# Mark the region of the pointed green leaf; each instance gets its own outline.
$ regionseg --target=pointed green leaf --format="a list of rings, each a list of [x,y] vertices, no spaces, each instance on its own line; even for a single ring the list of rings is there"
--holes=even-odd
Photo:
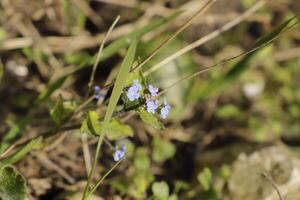
[[[210,169],[206,167],[201,173],[199,173],[197,178],[199,182],[200,182],[206,192],[207,191],[210,189],[212,178],[212,173]]]
[[[32,150],[40,148],[43,146],[43,141],[42,137],[39,137],[32,140],[28,143],[19,148],[19,150],[12,155],[8,157],[1,161],[0,160],[0,164],[1,168],[3,166],[11,165],[22,159],[24,157]]]
[[[45,100],[56,90],[62,86],[66,79],[66,77],[62,77],[64,78],[59,78],[59,79],[53,82],[49,82],[46,87],[39,95],[35,101],[34,103],[34,107],[37,107]]]
[[[102,124],[100,124],[99,118],[100,118],[97,112],[95,111],[89,111],[87,121],[86,120],[86,125],[88,132],[89,133],[94,136],[98,136],[103,133],[103,128]]]
[[[75,103],[71,101],[66,101],[65,103],[63,99],[60,95],[55,104],[51,109],[50,107],[50,113],[51,117],[56,124],[59,125],[66,119],[67,119],[74,110],[76,107]]]
[[[5,200],[24,200],[26,196],[26,183],[24,177],[17,171],[13,168],[9,166],[7,166],[0,169],[0,199]]]
[[[107,110],[104,117],[104,126],[108,125],[118,101],[125,86],[128,75],[133,63],[136,51],[137,44],[137,40],[135,39],[134,39],[131,44],[125,58],[124,59],[122,63],[118,74],[115,83],[110,99]]]
[[[165,129],[164,125],[159,121],[155,115],[146,111],[142,109],[141,108],[138,112],[139,115],[143,122],[144,122],[152,127],[156,129],[162,130]]]
[[[115,119],[112,119],[109,124],[108,126],[106,135],[108,139],[113,140],[118,140],[126,137],[133,136],[133,131],[131,127],[127,125],[126,125],[119,121]]]
[[[107,126],[106,133],[107,138],[110,140],[118,140],[126,137],[133,136],[133,131],[130,126],[124,124],[116,119],[112,119]],[[90,134],[94,136],[99,136],[104,133],[103,122],[100,122],[97,113],[94,111],[90,111],[89,114],[88,119],[83,122],[81,128],[81,132]]]

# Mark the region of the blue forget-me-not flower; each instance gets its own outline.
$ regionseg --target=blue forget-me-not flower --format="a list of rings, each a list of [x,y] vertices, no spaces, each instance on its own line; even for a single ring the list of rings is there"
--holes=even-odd
[[[95,85],[94,88],[94,93],[95,97],[97,100],[101,98],[99,97],[103,97],[104,99],[105,95],[105,94],[101,92],[101,87],[97,85]]]
[[[148,91],[149,91],[152,97],[156,97],[158,94],[159,89],[155,87],[154,87],[151,85],[148,86]]]
[[[114,156],[114,161],[116,162],[120,161],[120,160],[125,158],[126,152],[126,147],[124,146],[120,147],[122,148],[117,149],[114,153],[113,158]]]
[[[168,115],[171,108],[171,106],[167,103],[166,99],[164,99],[164,103],[160,111],[160,114],[162,119],[166,119]]]
[[[128,99],[131,101],[137,100],[140,96],[140,92],[142,88],[141,84],[137,81],[139,80],[134,80],[132,85],[129,88],[127,94]]]
[[[159,105],[157,104],[159,103],[158,100],[154,99],[155,100],[151,99],[147,99],[146,102],[147,111],[150,113],[153,113],[154,114]]]

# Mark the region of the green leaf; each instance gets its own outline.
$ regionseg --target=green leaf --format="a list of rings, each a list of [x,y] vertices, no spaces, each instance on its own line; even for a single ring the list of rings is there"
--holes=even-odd
[[[142,86],[146,86],[147,84],[146,80],[141,71],[136,71],[131,73],[130,73],[127,78],[126,81],[126,86],[128,87],[132,85],[134,80],[138,80],[139,82]],[[141,88],[144,89],[144,88],[145,87]]]
[[[219,91],[237,79],[242,73],[246,71],[249,67],[250,62],[254,59],[258,52],[259,52],[267,46],[260,48],[259,48],[249,53],[245,56],[238,62],[224,75],[220,77],[211,83],[210,84],[206,84],[204,88],[201,88],[196,96],[201,99],[206,98]],[[296,17],[293,17],[283,23],[274,29],[269,33],[262,37],[255,43],[254,47],[258,47],[264,44],[266,44],[276,38],[279,34],[283,32],[286,28],[295,18]]]
[[[100,123],[99,118],[100,118],[97,112],[95,111],[89,111],[88,115],[87,120],[84,121],[81,128],[81,132],[86,132],[94,136],[98,136],[102,134],[103,132],[103,127]]]
[[[19,150],[12,155],[8,157],[1,161],[0,160],[0,165],[1,167],[14,164],[15,163],[20,160],[24,157],[32,150],[40,148],[43,146],[43,141],[42,137],[39,137],[32,140],[26,144],[19,148]]]
[[[230,105],[225,105],[221,107],[218,109],[216,114],[219,118],[226,119],[230,119],[239,117],[240,113],[241,114],[239,110],[235,105],[229,104]]]
[[[136,51],[137,44],[137,40],[135,39],[134,39],[131,44],[125,58],[124,59],[122,63],[116,79],[115,83],[109,102],[107,110],[104,117],[104,128],[108,125],[118,101],[125,86],[128,75],[133,63]]]
[[[64,78],[59,78],[59,79],[53,82],[49,82],[46,87],[39,95],[35,101],[34,104],[35,109],[37,107],[45,100],[56,90],[62,86],[66,79],[66,77],[62,77]]]
[[[139,171],[148,171],[150,167],[151,163],[151,162],[148,155],[147,150],[148,149],[144,148],[140,147],[141,148],[137,148],[135,155],[134,162],[134,167]]]
[[[131,127],[127,125],[124,124],[118,120],[114,119],[112,119],[109,124],[107,128],[107,132],[106,135],[108,139],[113,140],[117,140],[122,139],[126,137],[133,136],[133,131]]]
[[[33,114],[43,101],[44,102],[56,89],[60,88],[66,79],[66,77],[62,78],[61,78],[54,82],[49,82],[46,87],[39,95],[35,101],[34,101],[32,109],[30,110],[31,112],[27,115],[20,119],[15,120],[14,124],[6,134],[0,144],[0,152],[3,152],[12,141],[18,136],[19,136],[21,131],[31,122],[33,118]]]
[[[0,169],[0,199],[5,200],[24,200],[26,196],[26,183],[24,178],[20,173],[10,166],[7,166]]]
[[[64,55],[64,60],[67,62],[65,63],[76,65],[76,66],[83,65],[81,66],[85,65],[88,65],[93,57],[86,52],[75,52],[69,53],[71,52],[66,52]]]
[[[138,112],[139,115],[143,122],[144,122],[154,128],[161,130],[165,129],[164,125],[158,120],[156,116],[151,113],[148,112],[142,109],[141,108]]]
[[[203,171],[202,172],[198,174],[197,178],[200,183],[203,187],[205,191],[208,191],[210,189],[212,178],[212,173],[210,169],[206,167],[205,167]]]
[[[7,124],[8,124],[10,128],[8,132],[4,134],[4,135],[1,140],[0,147],[0,151],[1,153],[5,151],[14,140],[16,137],[20,135],[20,131],[24,129],[25,127],[31,120],[32,119],[31,116],[26,116],[20,119],[14,120],[9,119],[7,120]]]
[[[176,153],[176,149],[175,145],[168,141],[165,141],[157,137],[153,140],[153,150],[152,157],[154,161],[159,162],[163,162],[168,159],[172,158],[175,154]]]
[[[179,199],[177,195],[175,194],[171,194],[173,195],[169,196],[168,200],[178,200]]]
[[[56,124],[59,125],[66,119],[67,119],[74,110],[76,107],[75,103],[71,101],[66,101],[65,103],[63,99],[60,95],[55,104],[51,109],[50,107],[50,113],[51,117]]]
[[[155,182],[152,186],[152,190],[154,198],[154,199],[159,200],[167,200],[169,196],[169,187],[167,183],[163,181],[161,182]]]
[[[146,192],[154,178],[150,169],[151,163],[148,152],[148,149],[144,147],[138,147],[135,152],[133,166],[133,174],[132,178],[134,178],[130,181],[128,194],[129,193],[135,199],[145,199]]]
[[[133,131],[130,126],[124,124],[118,120],[113,118],[109,123],[105,131],[107,138],[111,140],[117,140],[122,139],[126,137],[133,136]],[[104,129],[103,122],[99,122],[99,116],[96,111],[90,111],[88,115],[88,118],[82,123],[81,130],[82,133],[86,133],[90,134],[94,136],[99,136],[104,133]]]
[[[22,52],[26,57],[29,61],[33,61],[34,59],[34,54],[32,48],[27,47],[23,47],[25,48],[22,48]]]
[[[61,10],[61,15],[63,18],[64,25],[67,27],[69,32],[73,34],[77,34],[77,33],[81,32],[84,27],[86,19],[83,9],[79,8],[74,2],[71,2],[67,0],[60,0]]]
[[[135,197],[132,199],[146,199],[147,190],[149,187],[149,186],[154,179],[154,177],[151,173],[150,171],[145,171],[139,172],[141,171],[136,171],[130,184],[128,193],[133,197]]]

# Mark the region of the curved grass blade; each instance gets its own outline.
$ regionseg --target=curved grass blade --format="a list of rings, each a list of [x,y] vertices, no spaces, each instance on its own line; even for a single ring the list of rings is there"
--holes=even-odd
[[[214,94],[235,80],[244,72],[248,69],[250,65],[249,65],[251,61],[255,58],[256,54],[264,48],[259,48],[252,52],[251,52],[245,56],[230,69],[225,75],[220,77],[211,83],[207,84],[204,88],[201,89],[197,95],[195,95],[197,99],[203,99],[208,97]],[[281,24],[274,29],[269,33],[259,39],[255,44],[254,48],[262,45],[271,41],[275,38],[286,29],[291,22],[296,18],[292,17]]]
[[[97,144],[96,151],[92,167],[89,173],[87,184],[86,184],[83,195],[82,200],[86,200],[88,197],[92,192],[89,191],[89,186],[92,179],[95,168],[98,160],[99,154],[103,140],[107,131],[105,130],[107,129],[118,101],[126,84],[126,81],[134,60],[137,46],[137,40],[133,39],[125,58],[124,59],[122,63],[116,79],[115,83],[109,102],[107,110],[105,114],[103,124],[103,128],[104,132],[100,136]]]
[[[131,44],[132,42],[132,38],[136,38],[138,39],[148,33],[171,21],[175,19],[177,17],[183,12],[179,11],[178,11],[173,14],[167,17],[164,17],[157,20],[152,21],[151,23],[146,26],[139,29],[135,30],[129,34],[116,40],[109,45],[105,48],[103,50],[99,62],[107,59],[116,54],[120,49],[125,48]],[[95,55],[94,58],[90,60],[90,61],[89,65],[82,65],[77,67],[75,71],[79,70],[83,68],[88,67],[94,63],[96,59]]]
[[[1,161],[0,163],[0,167],[6,166],[7,165],[11,165],[15,163],[21,159],[32,150],[38,148],[40,148],[42,145],[42,137],[39,137],[32,140],[28,143],[21,147],[20,148],[17,152]]]
[[[135,39],[134,38],[126,56],[123,61],[120,69],[116,79],[114,87],[112,92],[106,113],[104,117],[104,125],[105,127],[107,123],[108,124],[112,116],[114,110],[120,97],[124,87],[125,87],[126,81],[133,63],[136,51],[137,44],[137,40]]]

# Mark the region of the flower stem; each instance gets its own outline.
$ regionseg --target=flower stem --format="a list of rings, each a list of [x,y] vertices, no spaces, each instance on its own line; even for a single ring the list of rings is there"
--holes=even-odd
[[[100,153],[101,146],[103,142],[105,134],[101,134],[99,138],[98,139],[96,150],[96,151],[92,167],[89,173],[88,178],[87,184],[86,184],[83,195],[82,200],[88,200],[89,195],[90,191],[89,190],[89,186],[92,180],[92,179],[96,166],[99,155],[99,151]]]
[[[123,159],[120,160],[114,164],[114,165],[102,178],[98,180],[94,186],[92,188],[89,193],[87,197],[89,198],[89,197],[99,186],[112,171],[118,166]]]

